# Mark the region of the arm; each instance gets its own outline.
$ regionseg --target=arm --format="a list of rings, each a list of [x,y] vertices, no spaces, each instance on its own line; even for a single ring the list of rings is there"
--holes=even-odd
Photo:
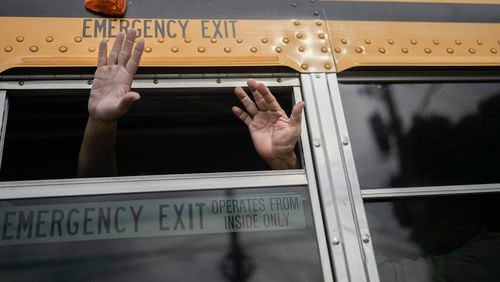
[[[254,98],[255,102],[251,100],[243,89],[239,87],[235,88],[235,94],[243,104],[246,111],[236,106],[232,108],[233,113],[248,126],[251,137],[258,154],[265,160],[272,169],[290,169],[297,168],[298,164],[294,149],[301,132],[301,119],[304,102],[297,103],[293,108],[289,118],[279,104],[266,85],[262,83],[258,83],[254,80],[248,79],[247,84]]]
[[[108,59],[107,54],[107,42],[103,39],[99,45],[98,65],[88,103],[89,116],[86,127],[79,155],[78,166],[78,177],[109,176],[118,174],[115,151],[118,119],[125,114],[133,103],[141,98],[139,94],[130,90],[133,78],[137,70],[144,47],[144,40],[139,40],[132,53],[136,33],[134,30],[129,30],[126,35],[118,33]]]

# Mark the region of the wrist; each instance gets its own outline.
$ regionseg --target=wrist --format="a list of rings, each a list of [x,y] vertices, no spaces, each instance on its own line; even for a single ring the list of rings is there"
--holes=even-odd
[[[294,169],[298,168],[298,163],[297,158],[293,150],[290,154],[273,158],[271,159],[267,159],[265,160],[271,168],[277,170],[290,169]]]

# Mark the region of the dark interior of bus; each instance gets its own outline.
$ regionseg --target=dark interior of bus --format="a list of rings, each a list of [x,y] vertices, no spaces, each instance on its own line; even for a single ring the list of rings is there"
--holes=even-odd
[[[257,155],[246,126],[230,112],[233,105],[239,105],[239,101],[234,97],[232,88],[179,89],[146,89],[138,90],[142,97],[118,123],[117,159],[120,176],[212,172],[248,171],[269,169],[266,163]],[[87,108],[88,90],[24,90],[26,91],[8,91],[9,106],[4,150],[0,177],[1,181],[40,179],[71,178],[75,176],[79,149],[88,115]],[[291,88],[277,88],[272,90],[282,106],[289,113],[293,101]]]

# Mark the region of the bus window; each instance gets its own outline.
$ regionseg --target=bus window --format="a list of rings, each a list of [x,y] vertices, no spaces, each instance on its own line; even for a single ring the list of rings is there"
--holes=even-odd
[[[120,176],[213,172],[246,171],[269,170],[268,166],[256,153],[247,128],[231,111],[231,107],[240,103],[234,96],[232,88],[149,88],[137,90],[141,93],[141,98],[119,122],[117,146],[117,159]],[[15,180],[69,178],[75,177],[79,150],[88,115],[87,108],[89,89],[73,90],[9,90],[7,94],[9,98],[9,112],[0,180],[6,181]],[[271,89],[289,115],[293,104],[292,87],[277,87]],[[296,153],[300,160],[300,153],[297,149]]]
[[[500,221],[497,209],[500,194],[485,194],[483,195],[472,195],[406,198],[394,200],[381,200],[366,202],[365,207],[381,281],[393,282],[416,281],[428,282],[439,281],[482,281],[486,282],[499,280],[500,274],[498,266],[500,262]]]
[[[361,187],[365,189],[374,188],[498,183],[500,176],[497,169],[500,158],[500,82],[444,83],[340,83],[340,88],[355,160]]]
[[[114,281],[295,281],[323,281],[309,194],[307,186],[288,186],[279,188],[267,187],[247,189],[206,190],[75,197],[11,200],[0,200],[0,223],[1,228],[0,253],[0,276],[6,281]]]

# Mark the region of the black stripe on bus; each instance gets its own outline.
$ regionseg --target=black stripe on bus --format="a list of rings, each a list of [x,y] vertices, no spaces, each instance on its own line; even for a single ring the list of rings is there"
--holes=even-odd
[[[129,0],[127,12],[125,18],[154,18],[187,19],[310,19],[319,18],[333,20],[388,21],[459,22],[500,23],[500,5],[488,4],[461,4],[427,3],[373,2],[364,2],[305,0],[222,0],[193,0],[189,1],[169,0]],[[102,17],[85,10],[83,0],[2,0],[0,7],[0,16],[33,17],[72,17],[83,18]]]

